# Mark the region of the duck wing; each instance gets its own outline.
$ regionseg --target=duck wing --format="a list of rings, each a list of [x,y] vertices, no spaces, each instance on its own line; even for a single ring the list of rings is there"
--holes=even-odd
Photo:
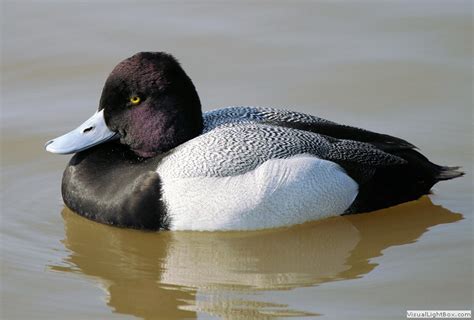
[[[158,169],[163,173],[170,174],[176,177],[220,177],[240,175],[252,170],[266,161],[272,159],[282,159],[301,154],[310,154],[318,158],[331,161],[339,164],[356,180],[364,178],[377,167],[394,165],[406,163],[404,159],[386,152],[368,143],[350,140],[339,139],[317,133],[286,127],[248,121],[223,124],[175,148],[163,160]]]
[[[415,149],[414,145],[402,139],[385,134],[378,133],[355,127],[340,124],[318,117],[298,112],[273,108],[257,107],[248,107],[229,107],[208,112],[204,114],[204,127],[206,132],[219,126],[237,123],[243,123],[247,122],[265,124],[307,131],[320,134],[339,139],[343,139],[369,143],[383,150],[404,149]]]

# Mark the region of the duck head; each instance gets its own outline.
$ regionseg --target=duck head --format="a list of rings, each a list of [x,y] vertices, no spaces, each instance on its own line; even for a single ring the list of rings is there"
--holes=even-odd
[[[125,144],[140,157],[151,157],[171,149],[199,135],[202,131],[203,124],[200,100],[193,84],[176,59],[170,55],[162,52],[141,52],[119,63],[110,74],[105,83],[97,112],[76,129],[46,143],[46,150],[53,153],[66,154],[78,152],[107,141],[114,139],[120,139],[120,143]]]

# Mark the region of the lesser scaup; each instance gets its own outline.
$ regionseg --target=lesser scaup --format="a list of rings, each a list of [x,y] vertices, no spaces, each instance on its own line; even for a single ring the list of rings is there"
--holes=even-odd
[[[65,204],[75,212],[99,222],[125,227],[153,230],[246,230],[285,226],[337,215],[366,212],[417,199],[428,192],[436,182],[462,176],[457,167],[438,166],[419,153],[412,144],[399,138],[339,124],[303,113],[262,107],[230,107],[202,113],[199,97],[191,80],[173,56],[161,52],[141,52],[119,63],[106,80],[97,113],[72,132],[47,142],[46,151],[63,154],[75,153],[63,174],[62,193]]]

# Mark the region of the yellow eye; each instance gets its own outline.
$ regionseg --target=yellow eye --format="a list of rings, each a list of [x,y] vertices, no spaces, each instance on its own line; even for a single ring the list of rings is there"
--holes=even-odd
[[[130,98],[130,102],[133,104],[131,105],[137,105],[139,104],[141,100],[139,96],[133,96]]]

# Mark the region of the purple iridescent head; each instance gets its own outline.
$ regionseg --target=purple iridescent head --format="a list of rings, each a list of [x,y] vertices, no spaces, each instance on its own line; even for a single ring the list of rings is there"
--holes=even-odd
[[[186,74],[175,58],[168,54],[160,52],[141,52],[119,63],[111,73],[105,83],[100,101],[99,111],[103,110],[105,122],[109,130],[120,133],[120,142],[127,145],[137,154],[142,157],[151,157],[166,151],[199,135],[202,131],[202,113],[199,97],[191,80]]]

